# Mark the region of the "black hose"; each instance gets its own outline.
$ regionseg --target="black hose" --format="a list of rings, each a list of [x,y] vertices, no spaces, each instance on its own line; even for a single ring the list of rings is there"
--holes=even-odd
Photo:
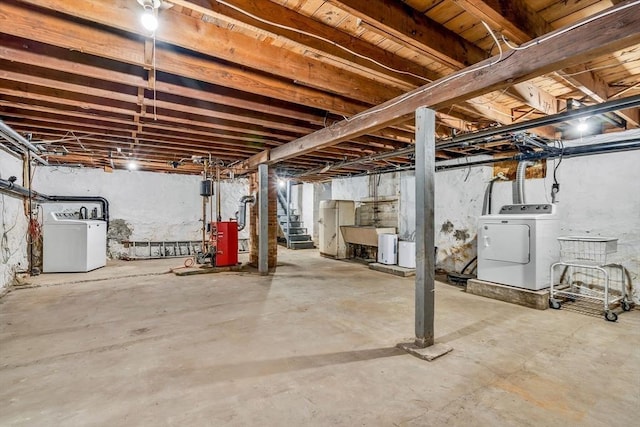
[[[465,274],[466,271],[469,266],[471,266],[472,263],[477,260],[477,256],[476,256],[470,260],[463,268],[461,271],[461,274]]]

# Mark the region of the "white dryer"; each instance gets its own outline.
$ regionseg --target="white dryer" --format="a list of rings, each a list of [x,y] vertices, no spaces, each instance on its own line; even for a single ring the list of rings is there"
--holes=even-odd
[[[537,290],[549,287],[549,273],[550,265],[559,260],[559,247],[557,241],[559,233],[559,220],[556,204],[529,204],[525,205],[504,205],[498,214],[480,216],[478,227],[478,279],[533,290]]]
[[[66,272],[87,272],[106,265],[106,222],[101,220],[88,220],[80,219],[77,214],[69,212],[51,212],[46,218],[43,228],[43,272],[47,273]]]

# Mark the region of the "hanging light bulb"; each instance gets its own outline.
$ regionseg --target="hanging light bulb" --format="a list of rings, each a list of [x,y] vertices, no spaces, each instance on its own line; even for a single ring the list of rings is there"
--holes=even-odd
[[[138,168],[138,164],[133,160],[132,160],[127,163],[127,169],[131,171],[132,170],[137,170]]]
[[[137,0],[142,5],[144,10],[141,16],[141,22],[144,28],[150,32],[154,32],[158,27],[157,10],[160,6],[160,0]]]

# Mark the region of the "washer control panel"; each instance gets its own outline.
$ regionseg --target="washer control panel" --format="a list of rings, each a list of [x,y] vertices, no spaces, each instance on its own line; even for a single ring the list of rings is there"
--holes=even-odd
[[[80,216],[78,212],[52,212],[52,216],[53,216],[55,220],[61,220],[76,219],[80,219]]]
[[[554,213],[553,204],[516,204],[514,205],[506,205],[501,207],[499,214],[529,214],[527,215],[536,214],[550,214]]]

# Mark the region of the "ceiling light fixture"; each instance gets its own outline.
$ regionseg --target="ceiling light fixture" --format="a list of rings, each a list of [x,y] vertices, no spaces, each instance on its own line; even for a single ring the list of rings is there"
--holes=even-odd
[[[133,170],[137,170],[138,168],[138,164],[133,160],[132,160],[127,163],[127,169],[131,171]]]
[[[589,128],[589,124],[587,122],[585,118],[581,118],[576,125],[576,129],[581,133],[582,133],[586,132]]]
[[[138,0],[138,3],[142,5],[144,11],[141,17],[141,22],[144,28],[152,33],[155,32],[158,27],[157,11],[161,4],[161,0]]]

